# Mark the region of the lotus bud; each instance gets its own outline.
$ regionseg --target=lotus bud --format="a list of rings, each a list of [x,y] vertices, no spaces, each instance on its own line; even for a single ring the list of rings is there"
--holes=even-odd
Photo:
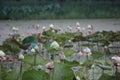
[[[107,46],[104,46],[105,49],[107,49]]]
[[[54,68],[54,62],[50,62],[46,64],[45,67],[51,70],[52,69]]]
[[[23,54],[19,54],[19,59],[22,60],[24,59],[24,55]]]
[[[5,55],[5,54],[1,49],[0,51],[0,57],[4,57]]]
[[[60,60],[65,60],[66,58],[64,54],[59,54]]]
[[[47,27],[43,26],[42,29],[45,30],[46,28]]]
[[[67,41],[70,43],[73,41],[69,40]]]
[[[18,31],[19,29],[18,28],[13,26],[12,29],[14,31]]]
[[[76,26],[80,26],[80,23],[78,22],[77,21]]]
[[[40,25],[38,24],[34,27],[38,30],[40,27]]]
[[[78,76],[76,76],[76,80],[80,80],[80,77]]]
[[[35,53],[35,49],[32,48],[31,51],[33,53]]]
[[[77,31],[80,32],[81,31],[81,27],[77,27]]]
[[[54,27],[54,25],[52,24],[50,24],[50,28],[53,29]]]
[[[88,25],[88,29],[92,29],[92,25]]]
[[[55,30],[53,28],[52,33],[55,33]]]
[[[95,67],[94,63],[91,67],[93,70]]]
[[[53,41],[50,46],[50,47],[54,49],[58,49],[60,47],[58,43],[55,41]]]
[[[84,54],[80,51],[80,52],[77,53],[77,56],[80,57]]]
[[[87,47],[83,49],[83,52],[86,53],[91,53],[91,50]]]

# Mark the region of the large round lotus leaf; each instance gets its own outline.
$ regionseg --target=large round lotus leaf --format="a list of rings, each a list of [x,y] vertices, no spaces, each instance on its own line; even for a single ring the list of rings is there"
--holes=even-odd
[[[45,59],[42,57],[38,55],[37,54],[36,61],[37,66],[38,65],[41,64],[39,65],[44,65],[50,61],[51,60]],[[26,55],[24,59],[23,58],[23,62],[25,62],[29,64],[30,65],[34,65],[34,56],[32,55]]]
[[[6,78],[5,76],[5,80],[17,80],[19,76],[19,73],[16,71],[10,71],[9,73],[8,71]]]
[[[60,63],[55,63],[54,74],[54,80],[73,80],[74,76],[74,74],[70,66],[66,64]]]
[[[49,79],[49,74],[44,71],[41,70],[39,71],[33,69],[31,70],[25,71],[23,74],[22,80],[49,80],[50,78]]]
[[[69,47],[66,51],[65,49],[64,55],[65,53],[65,56],[70,56],[75,53],[76,53],[76,51],[70,48]]]
[[[11,52],[15,54],[19,53],[20,51],[19,43],[18,45],[14,40],[8,39],[7,39],[3,42],[2,49],[6,54],[10,54],[8,53]]]
[[[116,80],[120,80],[120,75],[119,77],[120,73],[117,73],[117,79],[116,78],[115,76],[109,75],[105,73],[104,72],[98,80]]]
[[[38,43],[38,41],[37,36],[29,36],[25,38],[22,42],[22,44],[26,44],[33,43]]]

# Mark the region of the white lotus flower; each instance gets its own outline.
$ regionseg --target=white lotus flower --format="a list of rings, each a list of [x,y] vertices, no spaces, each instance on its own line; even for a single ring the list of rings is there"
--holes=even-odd
[[[94,63],[91,67],[93,70],[95,67]]]
[[[92,29],[92,25],[88,25],[88,29]]]
[[[19,54],[19,59],[22,60],[24,59],[24,55],[23,54]]]
[[[78,76],[75,77],[77,78],[75,79],[80,80],[80,77]]]
[[[68,26],[67,25],[67,29],[72,30],[72,27]]]
[[[18,31],[20,29],[18,28],[13,26],[12,29],[14,31]]]
[[[113,63],[119,63],[120,65],[120,57],[118,56],[114,56],[111,58]]]
[[[35,53],[35,49],[32,48],[31,51],[33,53]]]
[[[58,43],[55,41],[53,41],[50,46],[50,47],[54,49],[58,49],[60,47]]]
[[[87,47],[83,49],[83,52],[86,53],[91,53],[91,50]]]
[[[46,28],[47,27],[43,26],[42,29],[45,30]]]
[[[80,26],[80,23],[78,22],[77,21],[76,26]]]
[[[0,57],[4,57],[5,55],[5,54],[1,49],[0,51]]]
[[[50,24],[50,28],[54,28],[54,25],[52,24]]]

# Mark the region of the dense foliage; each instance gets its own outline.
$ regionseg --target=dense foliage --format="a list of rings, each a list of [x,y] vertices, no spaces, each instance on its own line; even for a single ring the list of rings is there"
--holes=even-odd
[[[25,1],[19,0],[21,1],[17,1],[11,0],[13,1],[1,1],[0,10],[0,19],[68,19],[91,18],[119,18],[120,16],[120,2],[117,0],[111,0],[107,1],[103,0],[98,2],[97,0],[88,0],[90,1],[82,0],[78,0],[74,1],[68,0],[63,1],[61,0],[54,1],[50,0],[51,1],[47,0],[43,1],[41,0],[37,1]]]
[[[113,73],[112,66],[113,66],[110,59],[111,55],[110,54],[106,54],[106,50],[102,53],[100,52],[102,49],[95,52],[93,47],[97,45],[97,49],[101,47],[104,49],[109,49],[109,47],[110,43],[115,42],[119,42],[120,40],[120,33],[119,31],[115,32],[111,31],[104,31],[92,33],[88,35],[84,35],[79,32],[70,32],[70,29],[68,32],[62,33],[58,30],[53,27],[50,27],[50,29],[45,30],[40,34],[34,34],[27,36],[22,39],[19,39],[21,35],[17,36],[16,35],[18,34],[11,35],[11,37],[6,39],[0,47],[1,52],[0,55],[0,80],[31,80],[29,79],[36,80],[87,80],[89,79],[106,80],[110,79],[115,80],[116,78],[120,79],[119,73]],[[4,56],[2,52],[2,50],[6,55]],[[79,44],[80,42],[82,43],[82,41],[84,44]],[[102,44],[103,45],[98,45],[98,44]],[[12,61],[11,57],[12,58],[14,59]],[[88,42],[86,43],[84,43],[84,42]]]

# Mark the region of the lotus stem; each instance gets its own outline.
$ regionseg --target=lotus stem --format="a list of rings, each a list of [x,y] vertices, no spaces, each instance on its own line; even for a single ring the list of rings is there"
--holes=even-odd
[[[118,80],[117,77],[118,77],[117,72],[117,63],[115,66],[115,77],[116,79],[114,80]]]
[[[22,60],[20,60],[20,80],[22,80]]]
[[[34,57],[34,66],[36,66],[36,58],[37,56],[35,52]]]

